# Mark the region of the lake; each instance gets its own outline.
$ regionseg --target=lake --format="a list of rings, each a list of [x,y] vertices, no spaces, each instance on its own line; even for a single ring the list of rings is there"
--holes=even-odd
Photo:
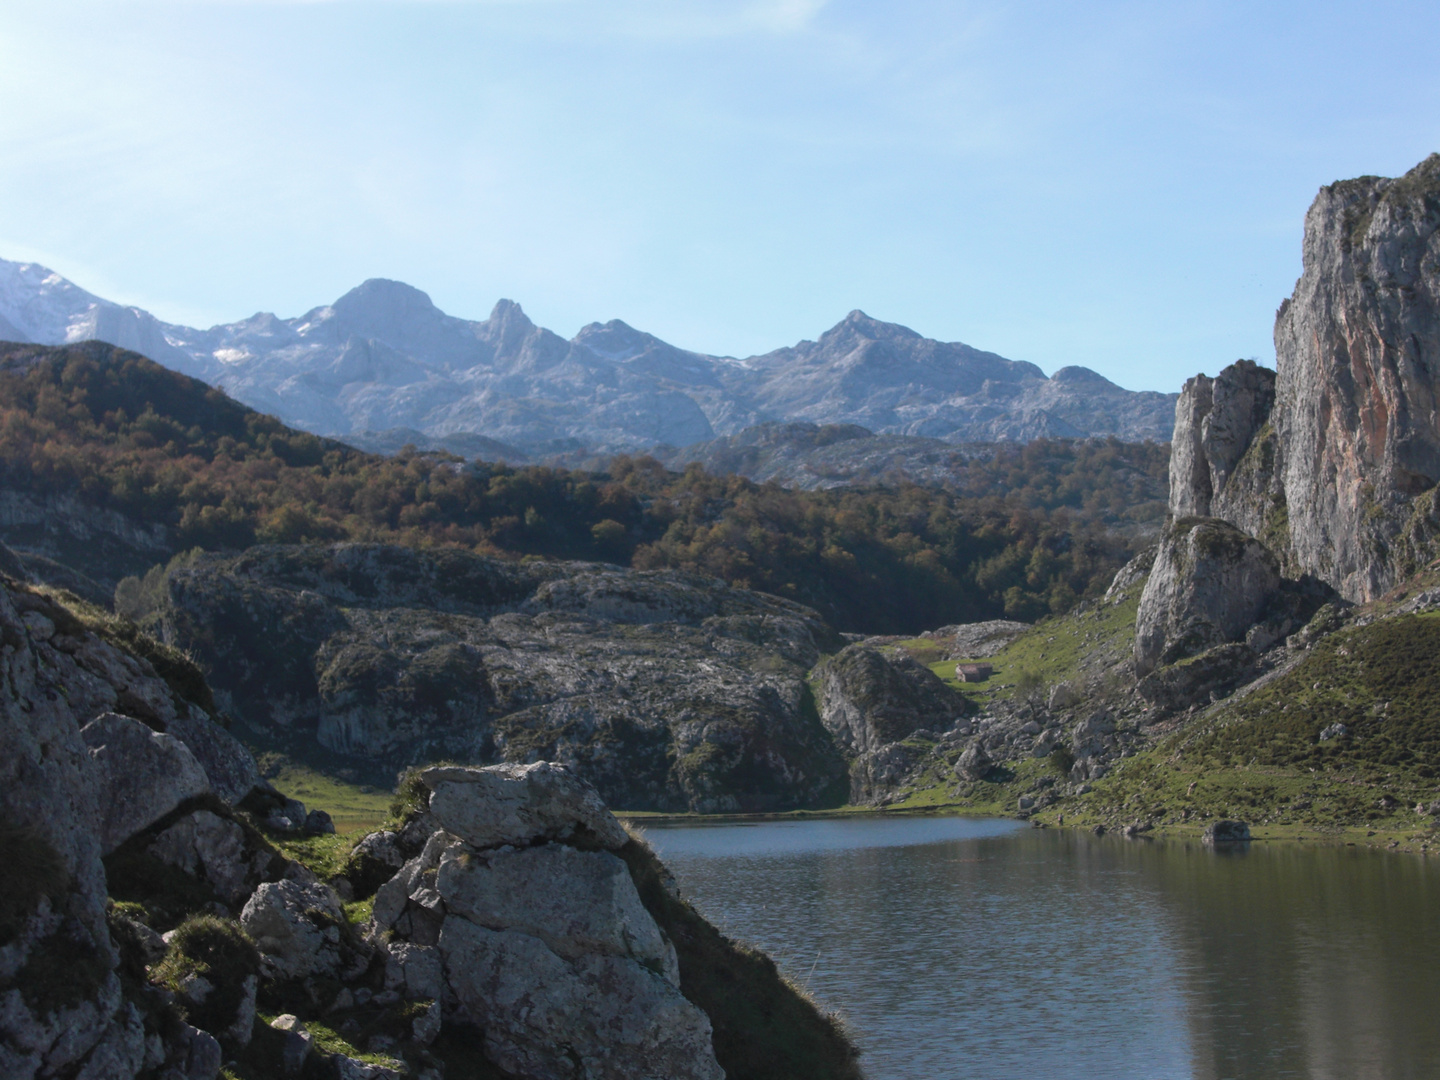
[[[646,834],[697,909],[730,935],[765,949],[792,978],[849,1021],[870,1080],[1246,1080],[1396,1080],[1440,1078],[1440,862],[1353,847],[1254,843],[1237,850],[1211,850],[1197,841],[1132,840],[1061,830],[1036,830],[1011,821],[939,818],[868,818],[649,828]]]

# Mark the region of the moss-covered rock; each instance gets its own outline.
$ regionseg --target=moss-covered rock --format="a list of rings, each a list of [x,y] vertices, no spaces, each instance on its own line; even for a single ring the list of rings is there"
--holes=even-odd
[[[255,999],[261,967],[261,955],[253,942],[236,921],[201,914],[185,921],[171,934],[166,955],[151,971],[151,980],[176,994],[187,1021],[233,1045],[243,1046],[250,1041],[255,1013]]]

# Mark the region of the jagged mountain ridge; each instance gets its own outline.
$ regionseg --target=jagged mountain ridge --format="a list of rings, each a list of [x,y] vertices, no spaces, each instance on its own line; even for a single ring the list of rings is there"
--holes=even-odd
[[[203,330],[161,322],[147,312],[98,298],[42,266],[0,260],[0,337],[45,345],[98,339],[143,353],[168,366],[222,387],[234,398],[314,433],[339,436],[404,428],[435,438],[473,434],[508,444],[529,455],[584,448],[611,451],[696,444],[772,421],[859,425],[877,433],[942,438],[951,442],[1115,435],[1127,441],[1169,440],[1176,394],[1126,391],[1086,368],[1065,367],[1048,379],[1038,367],[957,343],[944,343],[855,311],[817,339],[742,360],[683,350],[617,320],[589,324],[568,341],[529,320],[517,303],[501,299],[485,321],[460,320],[437,309],[426,294],[400,282],[370,279],[334,302],[288,320],[267,313]]]

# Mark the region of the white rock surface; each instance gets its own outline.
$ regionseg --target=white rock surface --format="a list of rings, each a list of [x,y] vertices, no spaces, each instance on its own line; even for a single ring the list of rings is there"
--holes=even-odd
[[[562,844],[549,845],[473,856],[451,856],[441,860],[437,887],[448,912],[459,915],[480,926],[518,931],[540,939],[554,952],[569,961],[591,954],[628,957],[661,973],[674,985],[679,986],[678,964],[674,950],[642,904],[625,863],[607,852],[583,852]]]
[[[426,769],[420,779],[431,790],[430,811],[444,828],[476,848],[528,843],[537,839],[566,840],[583,830],[604,848],[617,849],[628,841],[627,833],[606,807],[595,789],[564,766],[550,762],[538,762],[526,765],[506,764],[481,768],[444,766]]]
[[[334,890],[323,884],[302,885],[294,880],[260,884],[242,911],[239,921],[281,978],[298,978],[319,974],[334,974],[340,965],[339,934],[337,927],[344,919],[342,908]]]
[[[665,979],[630,959],[592,954],[572,962],[559,957],[538,938],[514,931],[491,931],[457,918],[448,919],[440,941],[451,991],[462,1010],[485,1031],[487,1055],[503,1068],[535,1080],[571,1080],[578,1075],[597,1080],[721,1080],[724,1074],[713,1056],[710,1021]]]

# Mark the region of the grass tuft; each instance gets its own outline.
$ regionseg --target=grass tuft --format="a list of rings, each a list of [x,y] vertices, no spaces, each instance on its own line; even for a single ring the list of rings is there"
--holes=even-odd
[[[259,974],[261,962],[260,952],[236,921],[201,914],[188,919],[175,930],[166,955],[151,971],[151,980],[178,993],[190,976],[202,976],[214,987],[203,1003],[186,1008],[189,1022],[220,1037],[225,1028],[233,1023],[243,994],[245,979]]]

